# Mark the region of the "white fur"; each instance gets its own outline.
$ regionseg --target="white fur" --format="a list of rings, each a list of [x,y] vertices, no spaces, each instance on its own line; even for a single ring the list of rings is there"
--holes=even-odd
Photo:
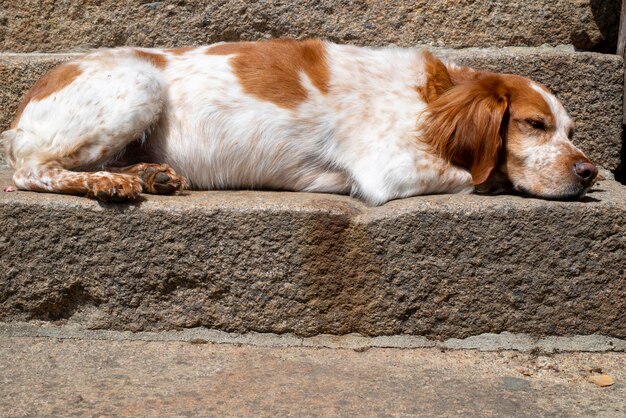
[[[35,163],[68,155],[82,143],[86,149],[85,164],[97,159],[100,150],[109,147],[119,151],[131,140],[140,137],[147,127],[156,122],[163,105],[163,83],[161,75],[150,65],[118,51],[114,63],[107,60],[107,53],[102,53],[103,59],[96,60],[88,58],[78,62],[83,73],[73,82],[53,95],[38,101],[32,100],[25,109],[19,122],[13,143],[13,151],[17,168],[27,163]]]
[[[551,164],[558,162],[559,158],[564,154],[570,154],[579,153],[583,156],[582,152],[575,147],[568,137],[568,133],[573,127],[573,123],[560,101],[553,95],[543,89],[531,80],[530,84],[531,88],[539,93],[548,105],[554,120],[555,125],[549,141],[539,144],[533,144],[530,140],[525,148],[528,158],[527,162],[529,167],[529,171],[540,171]]]

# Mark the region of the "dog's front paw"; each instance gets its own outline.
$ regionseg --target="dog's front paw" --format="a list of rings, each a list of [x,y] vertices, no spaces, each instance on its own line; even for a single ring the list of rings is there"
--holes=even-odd
[[[186,181],[184,177],[177,175],[175,171],[166,164],[146,164],[144,169],[137,172],[137,174],[142,181],[144,186],[144,192],[154,194],[175,194],[184,189],[186,185]]]

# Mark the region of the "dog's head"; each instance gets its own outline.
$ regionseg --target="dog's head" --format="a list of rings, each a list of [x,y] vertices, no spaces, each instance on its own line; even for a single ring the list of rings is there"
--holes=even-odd
[[[512,188],[525,194],[550,199],[569,199],[582,197],[592,185],[597,175],[597,169],[583,153],[571,143],[575,125],[557,98],[545,87],[528,79],[516,75],[470,72],[462,74],[447,73],[442,77],[440,66],[439,80],[432,90],[422,126],[422,139],[438,153],[453,164],[465,167],[470,171],[477,190]]]

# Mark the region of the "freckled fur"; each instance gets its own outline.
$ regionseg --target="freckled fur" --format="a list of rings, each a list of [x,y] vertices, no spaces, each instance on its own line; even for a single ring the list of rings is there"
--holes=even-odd
[[[546,87],[520,77],[513,77],[511,90],[517,99],[511,106],[511,119],[507,135],[507,155],[500,169],[510,178],[514,178],[514,187],[546,197],[562,197],[570,195],[582,195],[586,190],[577,181],[572,169],[575,163],[581,161],[589,162],[587,156],[573,145],[568,137],[574,125],[561,103],[548,91]],[[536,132],[523,121],[528,118],[540,119],[545,121],[547,129],[541,132]]]
[[[564,137],[573,126],[561,104],[548,92],[524,78],[476,71],[440,60],[425,50],[392,48],[370,49],[312,40],[226,43],[203,47],[171,49],[122,48],[98,51],[48,73],[28,94],[10,130],[3,133],[19,189],[88,195],[100,198],[135,198],[142,190],[159,193],[161,185],[145,176],[147,166],[169,176],[177,191],[186,183],[194,189],[254,188],[353,194],[375,205],[393,199],[429,193],[470,193],[476,184],[502,177],[528,190],[553,195],[572,187],[571,161],[585,157]],[[539,115],[554,124],[554,129],[540,136],[519,124],[528,115]],[[126,160],[141,163],[124,169],[119,165]],[[551,189],[543,179],[550,179]]]

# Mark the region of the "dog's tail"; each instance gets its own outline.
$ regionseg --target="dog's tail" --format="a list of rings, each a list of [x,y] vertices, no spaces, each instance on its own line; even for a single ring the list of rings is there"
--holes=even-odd
[[[0,142],[4,143],[5,153],[10,166],[13,168],[15,168],[16,159],[13,153],[13,142],[17,136],[18,130],[17,128],[5,131],[0,134]]]

